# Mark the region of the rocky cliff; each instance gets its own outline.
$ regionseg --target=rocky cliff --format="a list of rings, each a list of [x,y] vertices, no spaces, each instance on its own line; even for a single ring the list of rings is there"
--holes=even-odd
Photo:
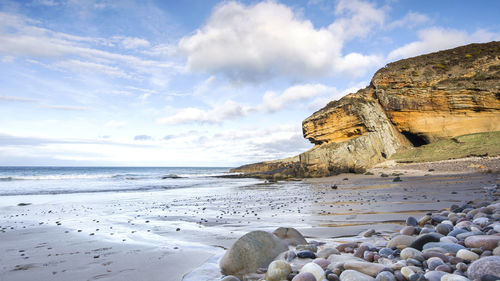
[[[389,157],[402,147],[423,145],[445,138],[480,132],[500,131],[500,41],[483,44],[474,44],[402,60],[387,65],[375,73],[369,86],[330,103],[304,120],[302,125],[304,137],[316,145],[310,150],[292,158],[246,165],[231,171],[237,172],[251,173],[265,177],[285,178],[290,177],[312,177],[325,176],[346,171],[360,171],[384,160]]]

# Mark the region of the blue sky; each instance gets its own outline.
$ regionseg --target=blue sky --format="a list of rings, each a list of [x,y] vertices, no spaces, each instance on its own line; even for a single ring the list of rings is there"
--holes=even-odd
[[[316,0],[290,1],[213,1],[201,0],[167,1],[44,0],[22,1],[0,0],[0,141],[0,165],[107,165],[132,166],[234,166],[246,163],[293,156],[313,146],[302,138],[301,121],[328,102],[367,85],[376,70],[391,61],[471,43],[500,40],[499,1],[338,1]]]

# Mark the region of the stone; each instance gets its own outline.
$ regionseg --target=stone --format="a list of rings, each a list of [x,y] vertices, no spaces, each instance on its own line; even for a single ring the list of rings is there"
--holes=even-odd
[[[436,232],[437,232],[443,235],[446,235],[453,230],[453,226],[448,224],[442,223],[441,223],[436,226]]]
[[[450,236],[440,237],[440,242],[449,243],[458,243],[458,239],[454,238],[456,237]]]
[[[423,217],[419,219],[418,224],[420,226],[424,226],[427,222],[431,220],[433,218],[429,215],[427,215],[423,216]]]
[[[418,222],[416,218],[411,216],[409,216],[408,218],[407,216],[406,222],[405,222],[407,226],[412,226],[414,227],[418,225]]]
[[[437,257],[432,257],[427,260],[427,264],[429,269],[432,270],[436,269],[439,266],[444,264],[443,260]]]
[[[466,249],[461,249],[456,253],[456,257],[463,259],[463,260],[474,261],[478,259],[479,259],[479,255],[473,252]]]
[[[326,269],[330,263],[330,262],[325,259],[321,258],[318,258],[312,261],[317,264],[324,270],[326,270]]]
[[[457,239],[463,241],[468,237],[473,236],[483,235],[485,233],[483,233],[479,231],[471,231],[469,232],[461,233],[456,236]]]
[[[382,271],[386,266],[381,264],[375,263],[362,262],[354,261],[347,261],[343,264],[345,269],[350,269],[355,270],[357,271],[373,277],[376,277],[378,273]]]
[[[487,274],[482,276],[480,281],[496,281],[500,280],[500,277],[499,276],[495,276],[490,274]]]
[[[286,280],[288,276],[292,271],[291,267],[287,262],[278,260],[270,263],[267,270],[266,275],[266,281],[279,281]]]
[[[304,250],[314,252],[314,253],[317,252],[318,247],[316,245],[310,244],[300,244],[302,245],[297,245],[295,249],[297,250],[295,251],[302,251]]]
[[[328,281],[338,281],[340,280],[337,274],[332,273],[328,273],[330,274],[326,274],[328,275],[326,276]]]
[[[450,273],[452,272],[452,268],[448,265],[447,264],[443,264],[438,266],[434,269],[437,271],[441,271]]]
[[[351,242],[347,243],[344,243],[337,246],[336,249],[341,252],[344,252],[346,248],[355,248],[357,247],[357,243]]]
[[[429,271],[424,274],[425,278],[426,278],[430,281],[440,281],[442,277],[443,276],[447,274],[446,272],[438,271]]]
[[[465,239],[465,244],[467,247],[476,248],[481,248],[485,250],[492,250],[497,247],[500,240],[500,236],[492,235],[477,235],[475,236],[470,236]]]
[[[376,279],[370,276],[354,270],[344,270],[340,276],[340,281],[373,281]]]
[[[382,271],[376,276],[375,280],[378,281],[396,281],[395,275],[390,272],[386,271]]]
[[[496,276],[500,276],[500,256],[490,256],[488,257],[484,257],[477,260],[472,263],[468,268],[467,273],[469,278],[473,280],[480,279],[484,275],[490,274]]]
[[[315,277],[312,273],[308,272],[303,272],[298,274],[294,277],[293,277],[292,281],[317,281]]]
[[[422,252],[413,248],[409,247],[404,249],[403,249],[400,254],[400,258],[404,260],[411,258],[416,259],[421,261],[424,260],[424,257]]]
[[[221,272],[225,275],[233,275],[241,279],[244,274],[255,272],[258,268],[266,268],[273,259],[283,252],[288,250],[287,244],[275,235],[271,233],[263,231],[252,231],[239,238],[224,255],[220,262]]]
[[[318,264],[311,262],[306,264],[300,269],[299,273],[301,273],[308,272],[313,274],[317,281],[318,280],[323,280],[325,277],[325,272]]]
[[[452,236],[455,237],[459,234],[468,232],[467,231],[467,230],[459,228],[457,228],[448,233],[448,236]]]
[[[360,234],[361,236],[365,237],[369,237],[373,236],[376,232],[375,229],[369,229],[365,231]]]
[[[368,248],[371,248],[366,245],[360,245],[362,246],[358,247],[354,254],[354,256],[355,256],[359,258],[363,258],[364,256],[364,252],[368,250],[370,249]]]
[[[446,250],[446,252],[451,253],[457,253],[460,249],[464,249],[464,246],[463,246],[459,244],[452,243],[434,242],[429,242],[431,243],[426,243],[423,248],[425,251],[425,249],[436,248],[441,248]]]
[[[382,257],[387,257],[393,254],[394,252],[395,251],[390,248],[381,248],[378,253]]]
[[[300,232],[293,228],[283,227],[279,227],[272,233],[275,235],[280,238],[284,240],[290,245],[294,246],[307,244],[307,242]]]
[[[329,259],[327,258],[331,255],[340,255],[340,253],[337,249],[333,248],[326,248],[321,250],[317,253],[317,257],[320,258]]]
[[[407,226],[403,227],[400,231],[400,234],[405,235],[411,235],[415,234],[416,230],[417,229],[413,226]]]
[[[415,241],[410,244],[410,247],[421,251],[422,249],[423,251],[423,247],[426,243],[433,242],[439,242],[441,237],[439,235],[432,233],[428,234],[424,234],[424,235],[418,237]]]
[[[411,275],[415,274],[415,273],[411,268],[407,267],[402,267],[400,271],[403,276],[408,280],[409,280]]]
[[[397,235],[390,240],[387,245],[388,248],[394,248],[399,246],[406,247],[410,246],[416,239],[417,238],[413,236],[403,235]]]
[[[307,250],[303,250],[305,251],[300,251],[296,253],[297,257],[300,258],[304,258],[315,259],[316,257],[315,253],[311,251]]]
[[[296,255],[295,251],[291,250],[290,250],[285,253],[284,258],[287,262],[291,262],[297,255]]]
[[[497,248],[493,249],[492,254],[496,256],[500,256],[500,247],[495,247]]]
[[[469,279],[463,276],[458,275],[454,274],[446,274],[442,276],[440,280],[443,281],[470,281]]]

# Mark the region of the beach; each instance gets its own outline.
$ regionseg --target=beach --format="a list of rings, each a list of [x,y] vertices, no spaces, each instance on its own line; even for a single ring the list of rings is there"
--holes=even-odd
[[[207,185],[168,189],[50,194],[0,195],[0,280],[206,280],[219,280],[221,275],[217,267],[218,260],[237,238],[253,230],[272,231],[279,227],[294,227],[309,240],[333,242],[357,235],[370,228],[387,235],[399,230],[408,216],[420,217],[429,212],[436,212],[455,204],[460,205],[472,200],[493,201],[499,196],[495,192],[500,180],[498,174],[500,159],[493,157],[419,164],[405,164],[385,163],[370,170],[370,174],[343,174],[331,177],[272,183],[255,179],[217,179]]]

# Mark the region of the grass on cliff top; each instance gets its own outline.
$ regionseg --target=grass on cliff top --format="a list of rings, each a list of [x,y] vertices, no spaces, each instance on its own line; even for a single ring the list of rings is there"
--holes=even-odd
[[[489,132],[464,135],[448,139],[442,140],[429,144],[418,147],[404,149],[399,151],[391,157],[391,160],[395,160],[398,162],[424,162],[454,159],[476,156],[495,156],[500,155],[500,131],[495,132]]]

